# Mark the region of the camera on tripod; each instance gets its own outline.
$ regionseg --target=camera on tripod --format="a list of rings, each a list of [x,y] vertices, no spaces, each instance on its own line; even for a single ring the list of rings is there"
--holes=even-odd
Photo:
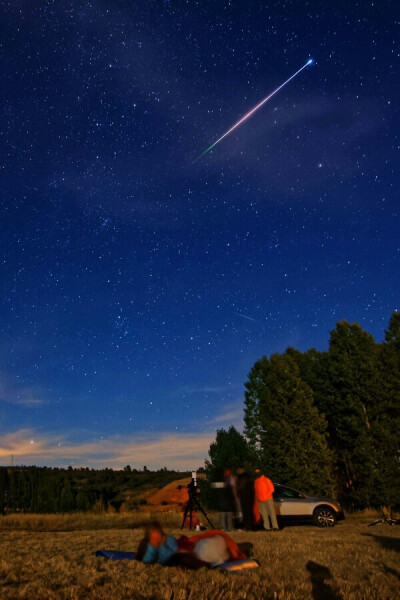
[[[192,471],[192,476],[191,480],[186,486],[180,485],[176,486],[179,491],[185,487],[189,490],[189,494],[195,492],[195,488],[199,494],[200,490],[197,485],[197,473],[195,470],[193,473]]]
[[[182,522],[181,528],[182,530],[187,520],[190,529],[192,529],[193,521],[194,518],[198,519],[195,514],[195,509],[202,513],[212,529],[214,528],[206,513],[200,503],[198,496],[200,490],[198,486],[197,477],[197,472],[193,471],[190,483],[186,485],[188,492],[188,500],[185,509]],[[198,527],[200,530],[201,526],[199,521]],[[178,486],[178,488],[182,489],[182,486]]]
[[[192,473],[192,477],[191,481],[186,487],[188,488],[189,494],[199,493],[201,491],[200,490],[197,485],[197,472],[195,471],[193,472]]]

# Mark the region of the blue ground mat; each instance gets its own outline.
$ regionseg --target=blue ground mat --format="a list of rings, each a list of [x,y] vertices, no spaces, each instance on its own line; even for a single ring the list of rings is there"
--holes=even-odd
[[[113,560],[134,560],[137,554],[133,552],[128,552],[112,550],[104,550],[100,549],[95,552],[95,556],[107,558]]]
[[[249,558],[245,558],[219,564],[212,567],[214,569],[221,569],[233,572],[251,568],[255,568],[259,567],[259,563],[255,559]],[[131,552],[127,552],[112,550],[101,550],[103,549],[95,551],[94,555],[105,558],[118,561],[119,560],[134,560],[137,553]]]

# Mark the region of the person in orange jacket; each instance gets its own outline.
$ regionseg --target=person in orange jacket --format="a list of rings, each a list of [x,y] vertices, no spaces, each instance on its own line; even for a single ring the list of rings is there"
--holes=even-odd
[[[273,498],[274,486],[271,480],[264,475],[263,474],[260,469],[256,469],[255,472],[256,478],[254,483],[255,501],[255,508],[259,510],[263,521],[264,530],[270,530],[272,525],[273,530],[279,530],[276,516]]]

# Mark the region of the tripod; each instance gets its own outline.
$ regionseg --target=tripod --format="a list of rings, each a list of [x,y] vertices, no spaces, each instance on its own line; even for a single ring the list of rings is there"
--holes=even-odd
[[[196,487],[193,480],[188,486],[188,501],[185,510],[182,522],[181,529],[182,530],[184,526],[188,513],[189,513],[189,529],[192,530],[192,516],[195,506],[204,516],[211,528],[214,529],[214,527],[200,503],[197,497],[196,492]]]

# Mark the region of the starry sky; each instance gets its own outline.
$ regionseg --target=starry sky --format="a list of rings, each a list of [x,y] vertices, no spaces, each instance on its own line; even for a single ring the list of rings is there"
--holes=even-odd
[[[1,35],[0,286],[0,465],[17,464],[106,467],[195,468],[202,464],[218,427],[243,426],[244,383],[254,362],[264,354],[284,351],[287,347],[327,349],[330,333],[338,320],[356,321],[380,342],[393,310],[399,308],[400,227],[397,172],[399,79],[395,2],[248,1],[118,0],[11,0],[2,3]],[[310,57],[315,60],[248,120],[199,160],[194,160],[244,114],[305,64]]]

